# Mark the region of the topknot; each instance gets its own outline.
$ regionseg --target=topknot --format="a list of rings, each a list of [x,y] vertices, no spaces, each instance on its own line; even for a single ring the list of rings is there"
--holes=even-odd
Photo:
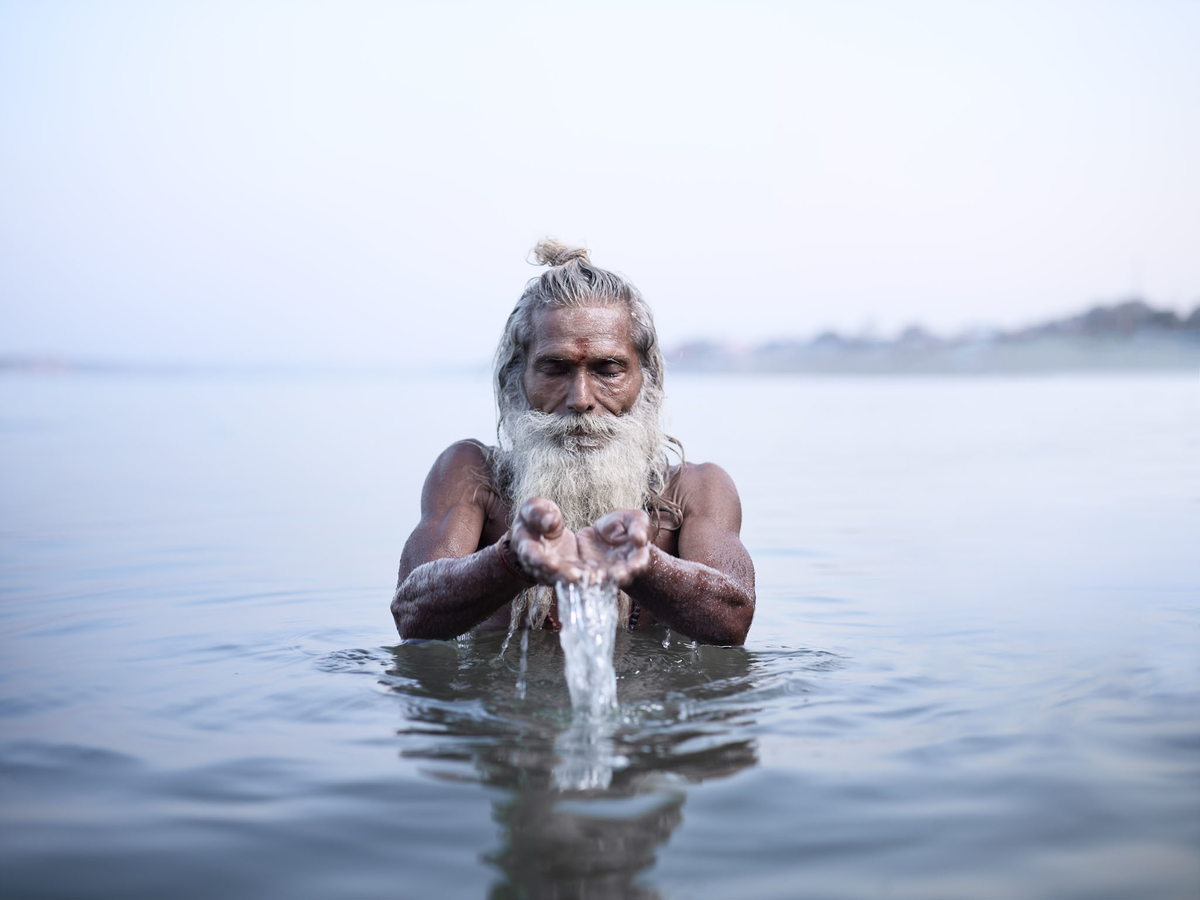
[[[571,246],[554,238],[546,238],[538,242],[533,251],[537,264],[545,266],[560,266],[577,259],[585,263],[591,262],[587,248]]]
[[[647,397],[662,396],[663,360],[650,309],[638,290],[622,275],[594,266],[586,248],[568,245],[553,238],[544,238],[533,249],[530,261],[548,267],[529,280],[509,317],[496,352],[494,376],[499,416],[499,433],[505,435],[504,423],[507,417],[530,408],[524,389],[523,375],[536,332],[536,314],[543,310],[568,308],[607,307],[625,308],[629,313],[632,339],[644,378],[643,387]]]

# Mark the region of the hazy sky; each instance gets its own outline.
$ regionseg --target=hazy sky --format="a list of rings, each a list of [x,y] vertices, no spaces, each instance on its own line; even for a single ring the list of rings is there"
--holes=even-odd
[[[917,319],[942,331],[982,323],[1015,324],[1140,291],[1155,303],[1185,309],[1200,299],[1200,2],[455,3],[205,3],[0,3],[0,351],[135,360],[408,363],[485,360],[531,268],[525,254],[542,234],[585,242],[597,263],[628,274],[654,306],[665,343],[701,336],[754,340],[830,328],[887,333]]]

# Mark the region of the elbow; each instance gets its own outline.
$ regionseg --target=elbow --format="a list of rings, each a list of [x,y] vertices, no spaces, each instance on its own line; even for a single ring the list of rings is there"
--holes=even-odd
[[[749,623],[748,621],[743,624],[739,623],[724,631],[713,643],[719,646],[743,646],[749,631]]]
[[[439,630],[436,619],[423,610],[417,597],[408,592],[403,583],[397,590],[392,600],[390,608],[398,635],[403,640],[450,640],[457,636],[457,633],[443,633],[445,629]]]
[[[747,600],[731,606],[726,614],[708,622],[705,627],[696,630],[700,633],[687,635],[705,644],[717,646],[744,646],[753,617],[754,609],[753,596]]]
[[[391,620],[396,623],[396,634],[400,635],[402,639],[409,636],[404,633],[407,623],[407,617],[404,610],[404,606],[403,602],[400,598],[400,590],[398,590],[391,600]]]
[[[743,646],[748,632],[748,628],[738,627],[732,627],[714,630],[706,635],[688,635],[701,643],[719,647],[738,647]]]
[[[402,585],[396,592],[391,602],[390,607],[397,632],[401,639],[405,639],[421,637],[422,636],[413,632],[415,624],[413,620],[411,605],[402,594]]]
[[[721,646],[735,646],[739,647],[744,645],[749,631],[749,623],[744,625],[740,625],[729,632],[727,640],[721,642]]]
[[[721,641],[721,645],[734,646],[741,646],[745,643],[753,618],[755,607],[755,598],[753,593],[748,593],[733,607],[725,637],[729,639]]]

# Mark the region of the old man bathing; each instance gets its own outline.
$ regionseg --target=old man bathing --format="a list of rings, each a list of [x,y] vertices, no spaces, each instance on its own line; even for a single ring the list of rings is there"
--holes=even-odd
[[[684,463],[680,446],[662,431],[663,362],[650,310],[636,288],[621,276],[592,265],[586,250],[547,240],[535,247],[537,262],[550,268],[529,282],[509,318],[496,355],[495,386],[499,415],[497,448],[471,440],[456,442],[440,455],[424,484],[420,521],[404,547],[391,613],[402,638],[450,639],[482,624],[558,628],[554,583],[608,577],[619,585],[620,623],[631,630],[658,623],[701,642],[729,645],[743,644],[752,620],[755,602],[753,562],[740,539],[741,507],[732,479],[717,465]],[[667,450],[678,449],[680,462],[671,466]]]

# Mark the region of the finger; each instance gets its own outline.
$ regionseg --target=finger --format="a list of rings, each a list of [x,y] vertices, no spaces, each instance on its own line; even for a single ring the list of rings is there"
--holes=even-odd
[[[650,555],[649,548],[644,546],[643,547],[623,555],[619,559],[614,561],[610,569],[613,578],[622,589],[627,586],[648,567]]]
[[[615,510],[597,521],[595,528],[608,543],[620,543],[631,542],[639,545],[649,541],[649,516],[642,510]]]
[[[650,520],[648,514],[642,510],[638,510],[626,519],[626,531],[629,540],[636,544],[643,545],[649,542],[650,536]]]
[[[624,524],[632,511],[624,509],[617,509],[609,512],[599,518],[596,522],[596,527],[606,529],[613,526],[624,527]]]
[[[627,540],[625,518],[614,512],[606,515],[596,522],[594,529],[597,535],[605,542],[611,544],[618,544]]]
[[[564,527],[564,522],[561,512],[556,504],[546,498],[534,497],[525,501],[519,512],[518,517],[534,534],[550,539],[556,538],[561,534]]]

